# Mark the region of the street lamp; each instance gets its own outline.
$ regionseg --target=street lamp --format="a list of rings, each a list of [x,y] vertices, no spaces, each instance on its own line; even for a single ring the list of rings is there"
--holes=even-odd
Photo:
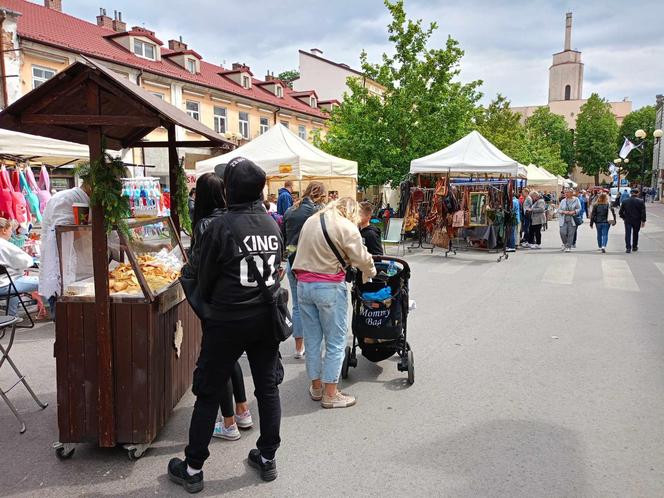
[[[645,149],[647,145],[647,132],[642,129],[638,129],[635,133],[636,138],[640,139],[640,143],[636,145],[641,148],[641,152],[642,156],[641,167],[640,193],[643,198],[645,198],[644,192],[644,188],[645,166]],[[659,142],[664,133],[661,129],[657,129],[653,131],[653,138],[655,139],[655,143]]]

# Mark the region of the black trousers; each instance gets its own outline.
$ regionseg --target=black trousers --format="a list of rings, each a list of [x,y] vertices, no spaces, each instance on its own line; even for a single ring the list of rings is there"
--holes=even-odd
[[[227,386],[225,394],[220,401],[221,412],[223,417],[230,417],[234,416],[234,403],[243,403],[247,401],[242,370],[239,362],[236,362],[231,373],[231,376],[227,383]]]
[[[638,249],[639,233],[641,227],[640,223],[634,224],[629,223],[625,221],[625,241],[626,249]]]
[[[534,244],[540,245],[541,243],[541,234],[542,224],[531,224],[530,226],[530,230],[529,243]]]
[[[281,410],[278,386],[283,379],[283,367],[280,360],[278,343],[273,339],[272,332],[271,314],[267,312],[260,315],[238,321],[206,321],[203,325],[203,336],[200,354],[194,374],[192,392],[197,396],[192,415],[189,433],[189,444],[185,449],[186,463],[195,469],[200,469],[209,455],[208,448],[222,397],[227,393],[227,384],[236,363],[242,353],[246,351],[252,374],[259,411],[260,433],[257,444],[262,456],[268,460],[273,459],[280,444],[280,431]]]

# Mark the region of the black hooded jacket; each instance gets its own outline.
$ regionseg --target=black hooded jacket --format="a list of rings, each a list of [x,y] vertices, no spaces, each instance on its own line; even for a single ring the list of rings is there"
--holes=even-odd
[[[229,168],[225,174],[225,183],[227,187],[229,210],[214,218],[203,233],[199,245],[200,256],[198,268],[198,280],[201,296],[210,306],[213,319],[222,321],[243,319],[265,311],[268,307],[238,245],[234,242],[230,226],[234,228],[249,253],[255,256],[258,267],[271,291],[275,292],[279,285],[279,270],[284,247],[280,229],[271,217],[266,216],[264,207],[260,199],[260,191],[249,193],[253,186],[247,184],[247,178],[251,172],[237,168]]]
[[[381,256],[383,255],[383,250],[381,238],[381,233],[380,229],[372,225],[366,227],[361,229],[360,231],[364,244],[367,248],[368,252],[372,255]]]

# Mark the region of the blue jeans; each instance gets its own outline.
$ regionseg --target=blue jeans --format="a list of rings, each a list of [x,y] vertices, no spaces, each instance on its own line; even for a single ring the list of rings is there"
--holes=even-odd
[[[606,223],[596,223],[597,241],[599,248],[606,248],[608,241],[608,235],[610,226],[608,222]]]
[[[14,292],[29,294],[38,290],[38,277],[23,276],[13,280],[16,289],[10,289]],[[7,309],[7,315],[16,316],[16,315],[18,309],[19,301],[18,297],[12,297],[9,301]],[[6,300],[6,295],[9,291],[9,285],[0,287],[0,299]]]
[[[292,307],[292,312],[293,332],[292,336],[295,338],[303,338],[302,324],[299,307],[297,287],[298,283],[295,274],[293,273],[289,262],[287,262],[287,274],[290,285],[290,292]]]
[[[304,340],[306,351],[306,365],[308,374],[311,380],[319,379],[324,383],[337,383],[344,357],[348,324],[348,290],[345,282],[337,283],[312,283],[298,282],[299,307],[304,334]],[[321,359],[321,347],[324,342],[325,356]]]

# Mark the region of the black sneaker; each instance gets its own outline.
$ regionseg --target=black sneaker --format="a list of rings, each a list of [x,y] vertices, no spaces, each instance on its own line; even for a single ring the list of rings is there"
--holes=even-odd
[[[627,253],[631,253],[632,252],[631,249],[626,249],[625,253],[626,252]]]
[[[260,470],[260,475],[263,480],[267,482],[272,481],[276,479],[278,475],[276,465],[276,459],[263,463],[259,449],[253,449],[249,452],[248,459],[249,465],[255,468]]]
[[[638,252],[638,247],[633,247],[632,250],[632,252]]]
[[[187,463],[179,458],[174,458],[169,461],[168,468],[168,475],[170,480],[175,483],[183,486],[186,491],[190,493],[196,493],[202,491],[204,486],[203,475],[203,471],[200,472],[192,476],[187,473]]]

